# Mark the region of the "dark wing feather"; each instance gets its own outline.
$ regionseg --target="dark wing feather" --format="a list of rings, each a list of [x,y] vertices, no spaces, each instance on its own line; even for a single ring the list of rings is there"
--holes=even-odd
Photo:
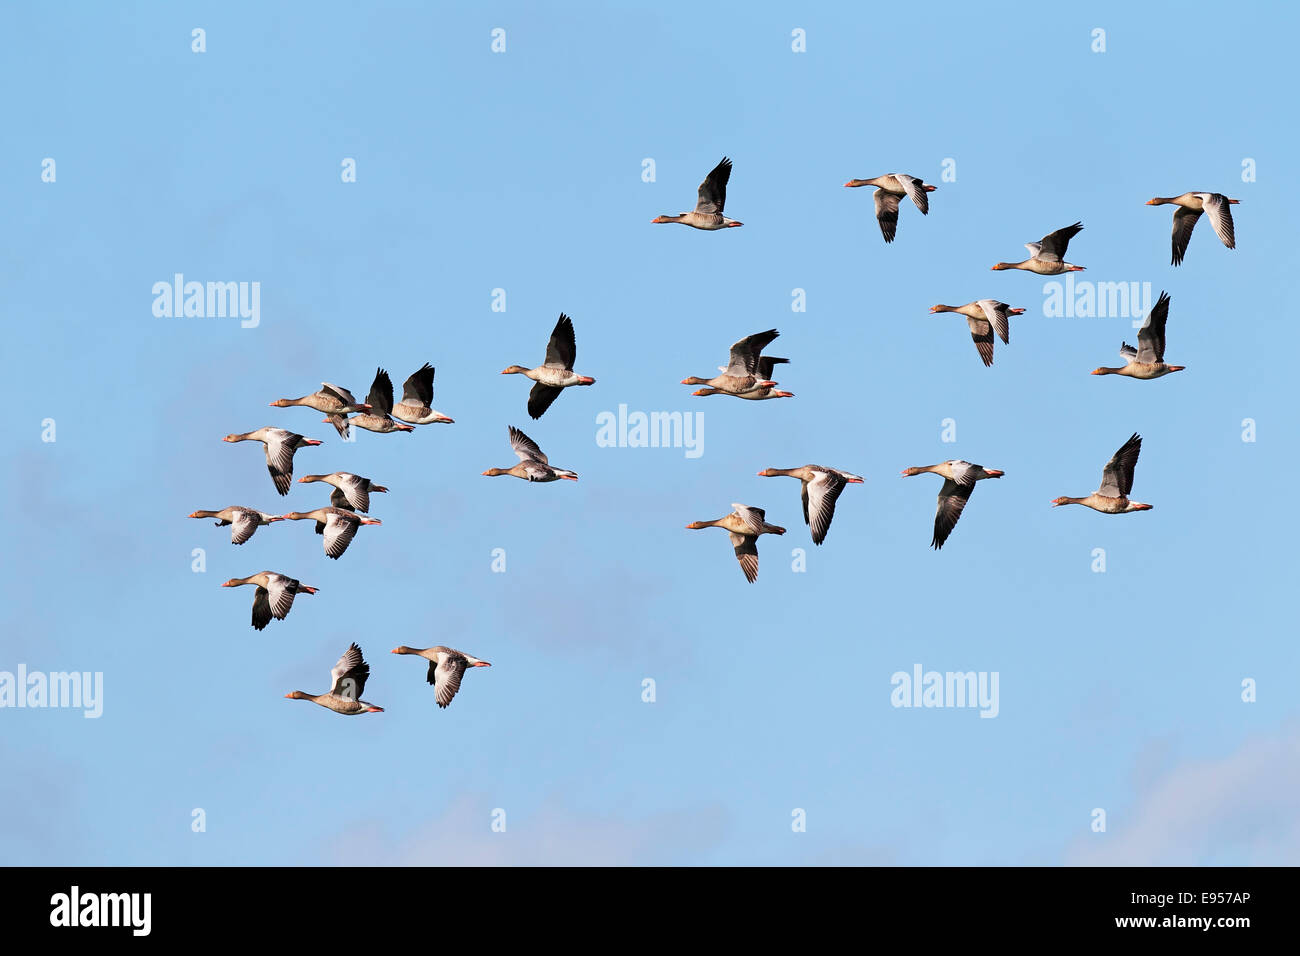
[[[576,358],[576,338],[572,319],[562,312],[548,342],[544,365],[571,371]]]
[[[1201,214],[1201,210],[1194,210],[1179,206],[1174,213],[1172,231],[1172,265],[1177,266],[1181,264],[1185,256],[1193,230]]]
[[[697,204],[695,208],[696,213],[708,215],[723,213],[726,197],[726,189],[732,169],[732,161],[725,156],[718,165],[713,169],[699,186]]]
[[[892,243],[895,237],[898,219],[900,196],[886,192],[882,189],[877,189],[873,195],[875,207],[876,217],[886,243]]]
[[[528,413],[533,420],[539,419],[550,407],[563,391],[563,388],[547,385],[539,382],[534,384],[530,391],[527,406]]]
[[[730,538],[736,555],[746,579],[752,584],[758,576],[758,554],[756,545],[757,535],[745,535],[729,532]]]
[[[1170,296],[1163,290],[1157,302],[1150,310],[1147,320],[1138,332],[1138,348],[1137,361],[1145,363],[1157,363],[1163,361],[1165,349],[1165,329],[1168,316]]]
[[[403,386],[403,402],[417,404],[428,407],[431,403],[433,396],[433,390],[434,368],[426,362],[421,368],[408,377]]]
[[[1105,467],[1103,473],[1103,479],[1098,493],[1107,497],[1127,497],[1132,489],[1135,467],[1140,453],[1142,438],[1135,432],[1112,457]]]
[[[983,362],[986,367],[993,365],[994,345],[994,335],[992,325],[986,320],[967,317],[968,324],[972,339]]]
[[[383,416],[391,415],[393,407],[393,397],[394,393],[392,381],[386,370],[379,367],[366,400],[372,407],[372,414]]]
[[[1070,240],[1084,228],[1080,221],[1072,225],[1050,233],[1041,240],[1039,252],[1037,258],[1048,261],[1063,261]]]
[[[938,496],[932,543],[932,547],[936,550],[941,549],[957,523],[975,486],[975,482],[965,485],[960,485],[950,479],[946,479]]]

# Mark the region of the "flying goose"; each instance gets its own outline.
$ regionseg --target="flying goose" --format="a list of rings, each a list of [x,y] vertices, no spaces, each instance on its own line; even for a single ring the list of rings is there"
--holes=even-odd
[[[323,522],[323,548],[327,557],[337,560],[345,552],[360,526],[383,524],[379,519],[359,516],[351,508],[325,507],[306,512],[291,512],[281,516],[287,520],[315,520],[318,524]]]
[[[1173,204],[1180,207],[1174,211],[1172,233],[1172,265],[1177,266],[1182,263],[1195,225],[1203,212],[1208,213],[1211,226],[1227,249],[1235,249],[1235,234],[1230,205],[1241,202],[1218,193],[1200,192],[1188,192],[1175,197],[1156,197],[1147,201],[1145,205],[1156,205]]]
[[[354,511],[369,512],[370,493],[387,493],[389,489],[374,483],[371,479],[347,472],[336,472],[326,475],[307,475],[300,478],[299,483],[323,482],[333,486],[342,496]]]
[[[1123,341],[1120,354],[1127,361],[1123,368],[1100,367],[1092,371],[1093,375],[1120,375],[1142,380],[1155,379],[1173,372],[1184,370],[1186,366],[1168,365],[1164,363],[1165,341],[1165,330],[1171,296],[1162,291],[1157,303],[1152,307],[1144,324],[1138,332],[1138,348],[1134,348]]]
[[[523,374],[536,383],[530,391],[527,409],[531,418],[539,419],[566,387],[591,385],[595,383],[595,378],[576,374],[573,370],[573,364],[576,358],[576,340],[572,319],[562,312],[549,339],[544,364],[531,369],[518,365],[512,365],[503,370],[501,374]]]
[[[695,530],[711,527],[719,527],[728,531],[737,559],[748,582],[753,583],[758,576],[758,554],[756,544],[758,537],[763,534],[783,535],[787,529],[765,522],[765,510],[733,502],[733,512],[718,519],[710,521],[696,521],[686,525],[687,529]]]
[[[923,215],[928,215],[928,194],[938,188],[924,182],[919,178],[906,174],[887,174],[870,179],[855,179],[845,183],[845,187],[877,186],[873,196],[876,216],[886,244],[891,243],[895,237],[901,199],[905,196],[910,198]]]
[[[428,660],[427,682],[434,687],[437,706],[441,708],[447,708],[460,687],[461,680],[468,667],[490,667],[490,663],[478,659],[461,651],[440,645],[424,649],[418,649],[403,645],[392,649],[391,654],[415,655]]]
[[[454,420],[431,408],[433,393],[434,368],[427,363],[407,378],[403,386],[403,399],[393,407],[392,413],[393,417],[412,424],[420,425],[438,423],[454,423]]]
[[[578,480],[578,476],[575,472],[550,466],[546,455],[540,450],[539,446],[521,431],[513,426],[509,426],[508,431],[511,445],[514,452],[521,462],[509,469],[491,468],[481,473],[485,476],[509,475],[533,482],[548,482],[560,479]]]
[[[1102,482],[1097,492],[1082,498],[1063,496],[1053,500],[1052,507],[1069,504],[1079,504],[1105,514],[1119,514],[1153,509],[1152,505],[1131,500],[1127,497],[1132,487],[1135,468],[1140,453],[1142,438],[1135,433],[1115,453],[1104,468]]]
[[[761,365],[760,351],[780,335],[775,328],[750,335],[734,343],[730,348],[729,365],[720,368],[721,374],[709,379],[692,376],[683,379],[681,384],[709,386],[719,391],[737,395],[763,388],[770,388],[776,385],[775,381],[763,377],[762,368],[770,373],[773,363]],[[713,392],[697,392],[696,394],[713,394]]]
[[[653,218],[652,223],[679,223],[698,229],[711,231],[726,228],[743,226],[741,222],[730,219],[723,215],[726,198],[726,189],[732,169],[732,161],[724,156],[717,166],[712,170],[698,188],[698,197],[695,209],[675,216],[663,215]]]
[[[248,433],[226,435],[223,440],[231,443],[249,440],[264,442],[267,466],[278,493],[282,496],[287,495],[292,479],[293,456],[297,449],[301,447],[322,445],[321,441],[306,438],[299,434],[282,429],[270,427],[264,427]]]
[[[945,480],[938,495],[931,546],[936,550],[941,549],[954,528],[978,480],[1003,477],[1004,471],[986,469],[982,466],[961,460],[950,460],[935,465],[903,469],[902,476],[911,476],[924,473],[934,473],[943,476]]]
[[[386,433],[396,431],[414,432],[414,426],[396,421],[391,417],[394,408],[393,397],[393,385],[388,372],[379,367],[367,397],[367,403],[371,406],[370,410],[355,415],[350,422],[358,427],[377,433]],[[324,421],[331,421],[330,417]]]
[[[767,468],[757,474],[762,477],[784,476],[798,478],[801,482],[801,494],[803,513],[806,525],[810,527],[814,545],[820,545],[827,535],[833,516],[836,502],[845,487],[851,483],[864,483],[864,478],[842,470],[811,464],[791,469]]]
[[[328,414],[326,421],[334,425],[340,436],[346,440],[349,435],[349,427],[347,423],[347,414],[369,410],[371,406],[365,403],[358,403],[350,391],[340,386],[329,383],[322,383],[321,389],[310,395],[295,399],[279,399],[269,404],[273,407],[305,406]]]
[[[231,506],[220,511],[198,510],[190,514],[188,518],[216,518],[215,526],[231,526],[231,544],[241,545],[254,535],[257,528],[283,519],[255,509],[238,506]]]
[[[330,672],[331,690],[325,694],[311,695],[297,689],[284,696],[289,699],[309,700],[342,715],[353,715],[376,712],[384,712],[382,708],[361,700],[370,671],[369,666],[365,661],[360,647],[356,643],[351,643]]]
[[[995,271],[1015,269],[1033,272],[1042,275],[1055,275],[1073,271],[1082,271],[1086,268],[1063,261],[1070,240],[1084,228],[1080,221],[1072,225],[1048,234],[1040,242],[1024,244],[1030,253],[1030,258],[1018,263],[997,262],[991,269]]]
[[[1025,309],[1011,307],[1007,304],[993,299],[982,299],[957,307],[940,304],[930,308],[930,313],[958,313],[966,317],[974,344],[985,366],[993,365],[994,343],[994,331],[1005,344],[1009,344],[1009,316],[1023,314]]]
[[[250,584],[256,585],[252,611],[252,627],[259,631],[265,628],[272,619],[283,620],[288,614],[298,593],[315,594],[319,589],[301,584],[298,580],[276,572],[264,571],[241,579],[233,578],[223,583],[221,587],[235,587]]]

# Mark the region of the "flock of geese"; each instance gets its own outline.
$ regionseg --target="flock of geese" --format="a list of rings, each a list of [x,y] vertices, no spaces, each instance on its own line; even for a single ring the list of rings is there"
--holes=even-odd
[[[426,363],[405,380],[401,402],[396,402],[389,372],[378,368],[364,403],[340,385],[325,383],[313,394],[269,403],[274,407],[304,406],[320,412],[346,441],[353,426],[377,433],[412,432],[419,426],[453,423],[453,419],[432,408],[434,368]],[[299,482],[331,485],[329,506],[277,515],[242,506],[192,512],[189,518],[214,518],[218,526],[231,527],[231,544],[244,545],[260,527],[280,521],[313,520],[327,558],[340,559],[361,527],[382,523],[369,515],[371,493],[389,492],[369,478],[343,471],[299,477]],[[789,359],[761,354],[780,334],[771,329],[746,336],[731,346],[728,364],[711,378],[686,377],[681,384],[699,386],[694,396],[726,395],[747,400],[793,398],[771,376]],[[534,382],[527,399],[528,416],[539,420],[566,388],[594,385],[596,379],[575,372],[576,336],[572,319],[562,312],[550,336],[543,362],[533,368],[512,364],[500,374],[520,374]],[[811,464],[793,468],[765,468],[760,477],[788,477],[800,480],[803,517],[815,545],[821,545],[828,534],[837,500],[848,485],[864,483],[863,477],[837,468]],[[956,459],[904,470],[901,475],[938,474],[944,479],[938,495],[931,547],[941,549],[955,527],[978,481],[1005,476],[1003,471]],[[1148,205],[1173,204],[1172,265],[1182,264],[1196,222],[1204,212],[1226,248],[1236,248],[1230,206],[1239,202],[1217,193],[1191,192],[1148,200]],[[1134,433],[1106,463],[1098,490],[1084,497],[1057,497],[1052,505],[1078,504],[1108,515],[1150,510],[1152,505],[1129,499],[1142,440]],[[1098,367],[1092,374],[1154,379],[1185,368],[1163,361],[1170,296],[1162,292],[1137,337],[1137,348],[1122,342],[1123,367]],[[331,670],[329,690],[316,696],[295,690],[285,697],[311,701],[345,716],[384,710],[361,699],[370,669],[358,644],[352,643]],[[758,576],[757,538],[765,534],[784,535],[787,529],[767,522],[765,509],[734,502],[731,512],[715,520],[690,522],[687,529],[721,528],[727,531],[742,572],[751,584]],[[912,175],[891,174],[845,182],[846,187],[874,186],[875,214],[886,244],[895,240],[901,200],[909,198],[923,216],[929,213],[929,195],[938,188]],[[273,620],[285,620],[298,594],[314,595],[318,590],[286,574],[264,571],[224,582],[223,587],[255,586],[251,625],[260,632]],[[958,306],[934,305],[930,312],[962,314],[983,365],[992,366],[995,337],[1009,345],[1009,318],[1026,311],[990,297]],[[744,225],[724,214],[732,161],[725,156],[700,184],[695,209],[675,215],[658,215],[652,223],[677,223],[709,232]],[[269,426],[224,437],[224,442],[261,441],[272,482],[280,496],[289,494],[296,451],[323,443],[285,429]],[[491,666],[470,654],[441,645],[420,649],[402,645],[391,653],[418,656],[429,662],[426,678],[441,709],[450,705],[468,668]],[[1079,221],[1026,245],[1030,257],[1017,263],[998,262],[991,268],[1054,275],[1085,269],[1064,259],[1070,242],[1084,227]],[[552,465],[537,443],[512,424],[507,434],[518,463],[508,468],[488,468],[483,476],[507,475],[531,482],[578,480],[578,473]]]

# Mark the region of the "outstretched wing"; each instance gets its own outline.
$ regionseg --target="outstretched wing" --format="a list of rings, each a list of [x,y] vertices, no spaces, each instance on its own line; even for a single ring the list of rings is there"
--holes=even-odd
[[[724,156],[717,166],[713,169],[699,186],[697,204],[694,212],[705,215],[722,214],[725,206],[727,184],[732,170],[732,161]]]

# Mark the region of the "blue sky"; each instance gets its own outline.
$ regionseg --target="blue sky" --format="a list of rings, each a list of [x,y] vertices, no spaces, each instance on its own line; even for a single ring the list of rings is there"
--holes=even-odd
[[[103,672],[103,717],[68,710],[0,709],[2,859],[23,864],[537,863],[804,864],[1295,863],[1300,849],[1300,724],[1295,703],[1294,555],[1275,502],[1288,499],[1297,459],[1290,357],[1298,345],[1280,281],[1292,272],[1297,137],[1278,73],[1290,58],[1295,12],[1238,4],[1239,37],[1207,37],[1211,6],[942,10],[887,24],[857,6],[531,5],[323,5],[266,10],[251,4],[5,11],[0,74],[12,91],[0,160],[1,268],[12,406],[0,422],[8,493],[0,670]],[[1135,336],[1129,317],[1045,318],[1043,278],[988,267],[1076,219],[1086,226],[1068,250],[1082,280],[1143,282],[1172,293],[1167,357],[1189,370],[1153,383],[1088,376]],[[219,440],[269,424],[325,441],[299,453],[294,474],[354,470],[392,488],[340,562],[326,560],[308,524],[276,523],[242,546],[188,512],[242,503],[278,513],[326,504],[318,485],[275,495],[257,446]],[[313,411],[266,407],[334,380],[362,394],[379,364],[399,383],[426,360],[437,367],[435,405],[457,423],[342,443]],[[680,378],[711,373],[736,338],[776,326],[785,401],[692,398]],[[891,674],[923,669],[999,673],[999,713],[891,707]],[[196,281],[260,282],[261,320],[154,317],[152,287],[179,272]],[[564,394],[538,423],[526,418],[527,383],[498,371],[539,362],[559,311],[575,319],[579,370],[598,384]],[[596,416],[619,408],[704,413],[704,450],[597,447]],[[1237,197],[1235,252],[1201,223],[1180,269],[1168,266],[1171,211],[1143,201],[1201,188]],[[1008,473],[981,485],[942,552],[928,548],[939,478],[897,472],[958,456]],[[825,546],[812,548],[793,481],[754,473],[814,461],[867,477],[845,491]],[[1133,494],[1155,510],[1116,518],[1048,502],[1096,489],[1102,465],[1134,430],[1145,437]],[[329,667],[354,639],[373,665],[366,696],[387,711],[348,720],[283,694],[324,691]],[[760,539],[760,580],[747,585],[720,530],[684,531],[688,521],[720,517],[734,500],[763,507],[787,535]],[[903,171],[938,185],[928,218],[905,204],[894,244],[882,243],[869,195],[842,182]],[[726,212],[747,225],[714,235],[648,221],[692,207],[697,183],[724,153],[735,160]],[[420,663],[387,654],[401,644],[456,646],[495,665],[469,674],[452,707],[436,709]],[[268,568],[321,588],[263,633],[247,626],[252,593],[218,584]],[[988,296],[1028,309],[986,370],[960,318],[927,309]],[[505,428],[513,423],[582,480],[536,486],[479,472],[512,463]]]

